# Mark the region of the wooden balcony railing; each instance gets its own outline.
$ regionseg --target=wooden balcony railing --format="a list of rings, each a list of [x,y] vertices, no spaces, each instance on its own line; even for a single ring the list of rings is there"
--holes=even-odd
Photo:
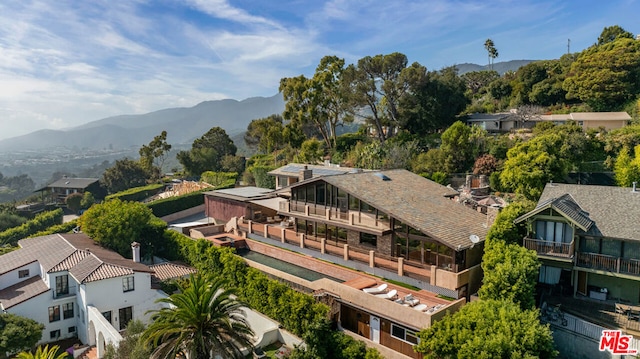
[[[377,218],[374,214],[357,211],[345,210],[329,206],[317,204],[309,204],[292,200],[292,201],[280,203],[279,208],[281,213],[301,214],[310,217],[316,217],[336,221],[336,224],[340,223],[361,226],[383,230],[390,230],[390,222],[388,218]]]
[[[626,274],[636,275],[640,275],[640,260],[623,258],[601,254],[587,253],[579,253],[577,263],[578,266],[588,268]]]
[[[560,243],[548,241],[529,238],[524,238],[524,244],[525,248],[536,251],[540,255],[567,258],[572,258],[574,254],[575,246],[575,241],[571,241],[570,243]]]

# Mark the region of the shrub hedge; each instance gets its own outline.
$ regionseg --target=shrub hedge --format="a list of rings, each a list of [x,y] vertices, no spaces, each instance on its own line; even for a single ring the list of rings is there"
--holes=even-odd
[[[67,233],[71,232],[74,228],[78,226],[77,218],[73,220],[65,223],[59,224],[54,225],[44,230],[37,232],[29,237],[36,237],[53,234],[58,233]]]
[[[20,239],[29,237],[54,225],[61,224],[63,217],[63,210],[59,208],[52,211],[42,212],[30,220],[17,227],[10,228],[0,233],[0,245],[10,244],[10,245],[15,246]]]
[[[150,185],[132,188],[117,193],[111,194],[105,197],[105,200],[109,200],[118,198],[123,201],[141,201],[145,199],[153,196],[161,192],[165,185],[163,184],[150,184]]]

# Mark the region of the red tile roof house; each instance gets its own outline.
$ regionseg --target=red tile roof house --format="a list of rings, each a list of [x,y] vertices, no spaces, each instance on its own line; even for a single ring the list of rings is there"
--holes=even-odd
[[[122,337],[119,333],[131,319],[149,320],[146,311],[157,308],[156,299],[166,296],[162,291],[152,288],[153,269],[146,265],[123,257],[116,253],[98,246],[86,234],[53,234],[19,241],[20,249],[0,256],[0,309],[6,312],[30,318],[46,326],[39,344],[51,342],[66,338],[76,337],[83,343],[97,346],[98,357],[103,357],[106,344],[110,343],[117,344]],[[139,260],[139,246],[132,246],[134,259]]]

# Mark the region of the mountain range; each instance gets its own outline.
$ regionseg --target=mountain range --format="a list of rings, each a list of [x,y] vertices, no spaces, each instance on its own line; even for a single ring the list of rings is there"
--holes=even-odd
[[[56,130],[44,129],[21,136],[0,140],[0,152],[20,150],[40,150],[52,148],[103,149],[121,149],[141,146],[149,142],[163,131],[167,130],[167,142],[174,144],[190,144],[213,127],[218,126],[222,128],[237,141],[242,138],[241,134],[252,120],[282,113],[284,109],[284,101],[280,93],[270,97],[254,97],[240,101],[229,99],[203,102],[188,108],[171,108],[138,115],[122,115],[105,118],[67,129]],[[499,72],[513,71],[534,60],[515,60],[493,64],[493,69]],[[464,63],[456,66],[460,74],[472,71],[488,70],[488,66]]]
[[[30,149],[37,150],[62,147],[84,149],[112,149],[138,147],[149,142],[163,131],[167,130],[167,142],[174,144],[190,144],[213,127],[218,126],[224,129],[230,136],[244,132],[252,120],[282,113],[284,109],[284,101],[280,93],[271,97],[254,97],[239,101],[229,99],[203,102],[188,108],[171,108],[138,115],[123,115],[110,117],[62,130],[43,129],[24,135],[6,139],[0,141],[0,151],[6,151]]]

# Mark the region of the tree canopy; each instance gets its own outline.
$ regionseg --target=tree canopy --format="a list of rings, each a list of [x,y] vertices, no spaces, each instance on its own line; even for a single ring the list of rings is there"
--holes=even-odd
[[[221,162],[224,157],[230,155],[235,156],[237,148],[231,139],[223,129],[219,127],[213,127],[205,134],[193,142],[192,147],[190,151],[181,151],[177,153],[177,158],[187,174],[194,176],[199,176],[206,171],[222,171]]]
[[[155,177],[159,177],[162,172],[162,168],[166,159],[167,154],[171,150],[172,146],[167,143],[167,131],[162,131],[160,135],[155,136],[153,140],[148,144],[141,147],[139,151],[140,157],[140,161],[143,167],[144,168]]]
[[[121,201],[120,199],[114,199],[92,206],[78,219],[82,230],[101,246],[111,249],[128,258],[132,258],[131,242],[140,242],[142,251],[151,256],[156,250],[162,238],[162,233],[166,227],[166,223],[154,216],[151,210],[143,204],[138,202]]]
[[[34,347],[41,338],[45,326],[31,319],[13,314],[9,313],[0,314],[0,353],[16,353],[22,351],[26,351]]]
[[[135,187],[145,185],[148,175],[146,171],[139,162],[125,158],[114,162],[113,166],[106,169],[102,177],[101,181],[110,193],[114,193]]]
[[[253,331],[246,320],[246,315],[241,309],[247,305],[236,299],[234,290],[227,287],[229,283],[219,277],[217,278],[202,274],[190,275],[188,280],[179,284],[180,291],[157,301],[168,305],[160,310],[152,311],[152,322],[143,334],[143,340],[154,347],[151,358],[158,359],[165,359],[174,358],[179,354],[187,354],[189,358],[198,359],[206,359],[211,358],[212,354],[227,358],[244,358],[242,348],[252,348]]]
[[[444,317],[419,333],[420,343],[413,348],[418,352],[424,354],[424,359],[451,358],[524,358],[530,359],[539,358],[555,358],[558,354],[554,347],[552,334],[548,326],[540,323],[538,309],[523,310],[516,304],[510,301],[480,300],[465,305],[458,312]]]

